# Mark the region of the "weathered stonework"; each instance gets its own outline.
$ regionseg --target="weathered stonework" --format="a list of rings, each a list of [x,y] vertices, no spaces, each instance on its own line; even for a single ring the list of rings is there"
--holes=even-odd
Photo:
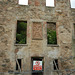
[[[43,37],[43,29],[42,31],[43,28],[41,23],[39,22],[34,22],[32,28],[33,29],[32,32],[32,37],[34,38],[31,38],[36,40],[37,39],[42,39]]]
[[[74,28],[73,27],[73,23],[75,23],[75,9],[71,9],[70,6],[70,1],[68,0],[55,0],[55,7],[46,7],[46,0],[29,0],[29,5],[20,5],[18,4],[18,0],[0,0],[0,75],[31,75],[32,70],[31,57],[43,57],[44,61],[44,70],[43,74],[46,75],[58,75],[58,72],[54,71],[53,70],[53,59],[58,59],[59,61],[59,67],[62,72],[60,72],[60,75],[66,75],[67,71],[66,73],[65,69],[74,69],[75,67],[73,64],[74,62],[75,64],[75,60],[73,61],[72,59],[68,60],[71,56],[75,55],[75,40],[73,36],[72,37]],[[15,44],[16,38],[16,32],[17,24],[17,20],[20,20],[27,21],[27,44]],[[47,22],[52,22],[56,23],[56,27],[57,41],[57,45],[47,45]],[[10,72],[16,72],[16,59],[22,59],[22,72],[25,72],[25,74],[21,74],[7,73]],[[34,29],[33,24],[37,29],[38,30]],[[38,40],[38,39],[42,39],[43,40]],[[71,75],[75,75],[74,73]],[[35,36],[36,31],[37,33]],[[37,25],[37,27],[36,27],[35,25]],[[63,61],[66,60],[68,61]],[[34,39],[36,40],[33,40]]]

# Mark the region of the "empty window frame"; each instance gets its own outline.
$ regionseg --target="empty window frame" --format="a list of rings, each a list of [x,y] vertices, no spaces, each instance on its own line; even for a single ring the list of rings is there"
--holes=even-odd
[[[56,33],[56,23],[54,22],[47,22],[47,44],[57,44],[57,40]]]
[[[58,61],[58,59],[54,59],[53,64],[54,71],[55,70],[59,70]]]
[[[71,8],[75,8],[75,0],[70,0],[71,6]]]
[[[22,62],[21,59],[17,59],[16,62],[16,70],[21,70],[22,66]]]
[[[17,26],[16,39],[16,44],[26,44],[27,43],[26,39],[27,41],[27,21],[17,21]]]
[[[54,7],[54,0],[46,0],[46,6]]]
[[[43,72],[42,72],[44,69],[44,64],[43,57],[32,57],[32,75],[43,75]]]
[[[28,5],[28,0],[19,0],[19,5]]]

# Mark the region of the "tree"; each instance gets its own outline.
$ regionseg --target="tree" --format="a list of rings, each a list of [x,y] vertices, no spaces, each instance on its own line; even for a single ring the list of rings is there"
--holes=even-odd
[[[47,43],[50,44],[57,44],[56,31],[48,29],[47,30]]]
[[[27,28],[27,23],[25,22],[19,21],[17,24],[17,28],[16,39],[16,43],[19,44],[26,44],[26,40],[27,36],[26,38]]]

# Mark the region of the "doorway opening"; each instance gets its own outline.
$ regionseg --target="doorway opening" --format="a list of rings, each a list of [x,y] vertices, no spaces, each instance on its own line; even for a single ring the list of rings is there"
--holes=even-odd
[[[32,75],[43,75],[44,67],[44,61],[43,57],[33,57],[31,58],[32,62]]]

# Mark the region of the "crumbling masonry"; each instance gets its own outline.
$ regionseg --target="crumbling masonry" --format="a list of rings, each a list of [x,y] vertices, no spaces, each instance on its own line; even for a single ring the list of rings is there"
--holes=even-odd
[[[47,7],[46,4],[46,0],[28,0],[28,5],[20,5],[18,4],[18,0],[0,0],[0,75],[33,75],[32,72],[32,59],[37,58],[41,58],[41,61],[43,58],[43,68],[42,75],[67,75],[69,72],[69,75],[72,71],[70,73],[70,70],[71,70],[75,69],[75,61],[73,57],[74,57],[75,53],[75,46],[74,48],[75,42],[74,30],[75,16],[75,9],[72,9],[70,6],[70,0],[55,0],[55,7]],[[17,22],[18,20],[23,21],[27,21],[27,43],[25,44],[16,44],[16,36]],[[56,28],[57,42],[56,46],[55,44],[53,45],[47,44],[47,22],[56,23]],[[58,62],[59,70],[54,70],[53,65],[53,63],[54,59],[58,59]],[[21,59],[21,70],[20,68],[17,72],[16,69],[16,65],[17,59]],[[72,75],[75,75],[73,72]],[[68,70],[69,70],[69,71],[65,71]],[[37,31],[37,35],[36,33]],[[37,73],[35,74],[37,75]]]

